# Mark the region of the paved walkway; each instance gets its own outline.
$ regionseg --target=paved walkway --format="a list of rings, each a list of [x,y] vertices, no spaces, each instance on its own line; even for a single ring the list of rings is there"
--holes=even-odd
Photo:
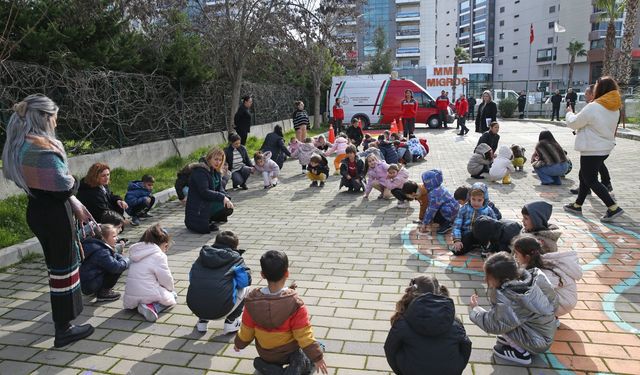
[[[530,168],[514,176],[512,186],[490,184],[490,194],[506,218],[519,219],[522,204],[542,198],[555,206],[552,222],[564,229],[560,250],[577,249],[586,275],[579,285],[579,301],[575,310],[564,318],[550,352],[537,356],[529,369],[495,362],[490,353],[495,340],[469,322],[467,304],[470,294],[486,295],[479,258],[453,258],[447,254],[444,237],[426,234],[417,236],[411,223],[418,216],[415,202],[410,209],[398,210],[393,202],[375,200],[363,201],[360,196],[337,192],[338,178],[333,176],[324,189],[309,188],[296,161],[285,164],[281,186],[265,192],[255,177],[248,191],[231,193],[238,209],[224,228],[238,232],[256,283],[265,284],[259,278],[259,257],[266,249],[286,250],[292,264],[290,272],[310,310],[316,336],[327,346],[326,359],[332,374],[389,374],[383,348],[394,306],[411,277],[419,273],[436,274],[441,283],[448,286],[474,347],[466,374],[502,373],[507,374],[640,373],[640,251],[640,223],[638,142],[621,139],[608,162],[617,198],[627,214],[614,225],[602,225],[597,219],[605,209],[597,199],[588,198],[583,219],[565,214],[560,207],[571,199],[568,189],[576,186],[578,159],[572,147],[573,136],[567,128],[523,122],[504,122],[501,130],[502,144],[519,143],[531,153],[539,132],[547,126],[570,153],[575,166],[562,187],[540,186]],[[101,373],[120,374],[253,374],[252,359],[256,353],[253,345],[236,355],[229,336],[221,336],[222,322],[213,322],[204,337],[193,330],[196,320],[185,304],[189,269],[203,243],[211,243],[214,235],[194,235],[183,228],[183,210],[177,202],[170,202],[153,212],[174,235],[176,243],[168,255],[181,302],[152,325],[144,321],[136,313],[123,310],[121,301],[103,304],[87,301],[80,322],[90,322],[98,328],[93,336],[60,350],[53,349],[53,326],[50,319],[46,271],[41,262],[19,265],[0,274],[0,374],[97,374]],[[427,168],[442,168],[446,186],[452,191],[459,185],[470,182],[465,165],[478,137],[475,133],[461,139],[451,130],[425,131],[432,149],[427,161],[410,167],[411,176],[416,179]],[[124,234],[131,239],[138,238],[144,225]]]

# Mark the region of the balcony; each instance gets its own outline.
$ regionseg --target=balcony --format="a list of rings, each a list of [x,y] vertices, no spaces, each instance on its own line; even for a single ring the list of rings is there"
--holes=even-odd
[[[356,38],[357,34],[352,32],[349,32],[345,33],[339,33],[336,35],[337,39],[339,39],[343,41],[354,41]]]
[[[420,29],[406,29],[404,30],[398,30],[396,34],[396,40],[418,39],[420,38]]]
[[[396,57],[419,57],[420,55],[420,49],[417,47],[406,47],[402,48],[397,48],[396,53]]]
[[[420,12],[398,12],[396,15],[396,22],[411,22],[420,21]]]
[[[395,3],[398,4],[402,5],[407,4],[413,4],[420,3],[420,0],[395,0]]]

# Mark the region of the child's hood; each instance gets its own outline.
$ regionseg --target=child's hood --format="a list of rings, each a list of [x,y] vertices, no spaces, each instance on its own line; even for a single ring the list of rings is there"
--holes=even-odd
[[[537,314],[546,315],[554,314],[554,304],[548,299],[550,297],[555,300],[555,296],[549,296],[545,295],[543,289],[551,293],[555,293],[546,276],[538,268],[533,268],[529,270],[523,270],[523,277],[518,280],[507,281],[499,288],[499,292],[511,303],[519,306],[529,311]],[[497,300],[500,301],[500,296]]]
[[[144,186],[142,181],[132,181],[130,182],[129,182],[127,190],[129,191],[134,190],[138,190],[142,189],[143,190],[148,191]]]
[[[488,144],[484,143],[479,143],[474,150],[474,153],[482,155],[486,154],[487,152],[491,151],[491,147]]]
[[[212,269],[216,269],[230,266],[228,265],[237,263],[241,257],[239,253],[229,248],[206,245],[201,248],[198,260],[197,261],[204,267]]]
[[[293,289],[286,289],[278,295],[265,295],[258,288],[251,291],[245,299],[245,307],[254,321],[261,327],[269,329],[274,329],[283,325],[304,303]]]
[[[557,269],[565,273],[574,280],[578,280],[582,278],[583,274],[581,266],[580,267],[578,256],[576,251],[564,251],[560,252],[555,252],[543,254],[541,256],[545,266],[553,269]]]
[[[484,199],[483,208],[488,206],[489,201],[489,197],[488,188],[486,184],[481,182],[477,182],[473,184],[472,183],[472,187],[469,191],[477,189],[483,191],[484,195]],[[468,199],[468,203],[470,206],[470,195]]]
[[[309,154],[313,153],[314,151],[318,151],[317,147],[312,143],[301,143],[299,146],[299,152],[306,154],[308,153]]]
[[[422,175],[422,180],[427,191],[432,191],[441,186],[443,180],[442,171],[435,169],[424,172]]]
[[[502,159],[511,160],[513,157],[513,153],[509,147],[505,145],[499,146],[497,158]]]
[[[265,161],[265,165],[271,160],[272,156],[272,152],[270,151],[266,151],[262,153],[263,157]]]
[[[534,230],[544,229],[548,228],[548,221],[551,217],[553,206],[547,202],[541,201],[536,201],[523,205],[528,212],[532,222],[534,226]]]
[[[404,315],[404,318],[412,329],[421,335],[426,336],[439,336],[449,331],[454,321],[455,315],[455,307],[452,299],[447,297],[430,293],[426,293],[417,297],[411,302]]]
[[[164,255],[162,251],[159,246],[153,243],[138,242],[129,248],[129,256],[132,262],[137,262],[149,256],[159,253]]]

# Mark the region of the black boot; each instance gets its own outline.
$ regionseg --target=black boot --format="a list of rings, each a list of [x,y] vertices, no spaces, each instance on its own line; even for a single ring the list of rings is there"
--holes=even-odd
[[[94,327],[89,324],[86,324],[78,326],[71,325],[68,321],[64,323],[56,323],[55,334],[54,347],[58,348],[63,347],[72,343],[76,341],[80,340],[89,336],[94,332]]]

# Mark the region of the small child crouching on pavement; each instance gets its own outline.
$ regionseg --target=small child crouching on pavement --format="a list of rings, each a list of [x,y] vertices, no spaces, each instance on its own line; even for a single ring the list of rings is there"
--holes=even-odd
[[[308,179],[312,181],[309,187],[314,187],[318,186],[318,182],[320,187],[324,187],[327,178],[329,174],[328,162],[325,156],[321,154],[316,153],[311,156],[309,163],[307,167],[307,175]]]
[[[373,188],[382,192],[378,199],[386,198],[388,199],[392,198],[389,190],[388,196],[383,195],[385,190],[383,183],[386,178],[389,165],[372,153],[366,159],[365,172],[367,176],[367,182],[365,188],[365,194],[363,199],[368,199],[368,197]]]
[[[488,216],[495,219],[496,217],[493,210],[488,205],[489,198],[487,185],[480,183],[474,183],[469,194],[469,201],[461,207],[454,222],[453,229],[453,246],[451,250],[454,255],[462,255],[471,251],[475,248],[483,249],[482,244],[474,237],[472,229],[475,221],[481,216]]]
[[[428,204],[428,192],[424,184],[419,184],[413,181],[408,181],[404,183],[401,191],[404,197],[405,203],[404,207],[408,207],[410,201],[414,200],[418,201],[420,205],[419,212],[419,220],[413,222],[417,224],[421,224],[425,214]],[[399,196],[395,196],[399,199],[400,200]]]
[[[489,181],[497,181],[501,180],[503,184],[511,184],[511,179],[510,177],[511,173],[515,172],[515,168],[512,162],[513,154],[510,148],[504,145],[499,147],[498,153],[491,166],[489,172]]]
[[[428,193],[428,208],[424,215],[420,229],[421,232],[427,232],[427,225],[433,222],[439,224],[437,234],[445,234],[451,231],[453,221],[456,219],[460,206],[446,188],[442,186],[443,180],[443,176],[440,170],[435,169],[424,172],[421,176],[424,186]]]
[[[398,199],[398,208],[405,208],[409,205],[405,202],[406,198],[402,192],[402,188],[404,184],[408,179],[409,174],[407,170],[400,164],[391,164],[387,170],[387,175],[386,179],[382,183],[385,189],[382,194],[385,194],[387,190],[395,197]]]
[[[359,192],[360,190],[364,190],[364,186],[362,182],[364,175],[365,166],[363,161],[357,157],[357,148],[353,145],[349,145],[346,150],[347,157],[342,160],[340,167],[341,180],[339,189],[343,186],[347,187],[349,192]]]
[[[527,233],[533,235],[537,240],[541,242],[541,249],[543,254],[557,251],[557,242],[562,233],[559,227],[548,222],[551,217],[553,206],[547,202],[541,201],[536,201],[524,205],[521,211],[522,215],[523,233]]]
[[[245,298],[245,306],[242,316],[242,323],[240,329],[235,338],[234,347],[235,352],[245,348],[255,339],[259,357],[254,359],[254,368],[264,375],[279,374],[310,374],[316,369],[324,374],[328,374],[326,364],[323,358],[323,348],[314,337],[307,309],[303,302],[293,288],[284,287],[289,274],[288,268],[289,262],[285,252],[271,250],[262,255],[260,260],[261,270],[261,276],[267,280],[268,286],[252,290]],[[289,366],[283,370],[284,364]]]
[[[131,217],[131,226],[138,226],[140,222],[140,218],[148,218],[153,216],[148,213],[155,203],[155,198],[152,194],[153,188],[155,181],[154,177],[150,175],[145,175],[138,181],[130,181],[125,196],[125,201],[129,207],[125,210]]]
[[[312,142],[312,138],[307,138],[302,142],[298,142],[298,146],[296,150],[291,153],[293,158],[297,158],[300,164],[302,169],[302,173],[304,174],[311,157],[315,153],[322,153]]]
[[[464,206],[468,202],[469,196],[469,192],[471,187],[467,185],[464,185],[457,188],[454,193],[454,198],[459,202],[460,206]],[[497,220],[501,220],[502,218],[501,212],[493,202],[493,201],[489,200],[488,205],[493,211]]]
[[[263,178],[264,189],[268,189],[276,186],[278,182],[278,176],[280,171],[279,167],[275,161],[271,160],[271,152],[269,151],[263,153],[259,151],[254,154],[254,170],[262,174]]]

